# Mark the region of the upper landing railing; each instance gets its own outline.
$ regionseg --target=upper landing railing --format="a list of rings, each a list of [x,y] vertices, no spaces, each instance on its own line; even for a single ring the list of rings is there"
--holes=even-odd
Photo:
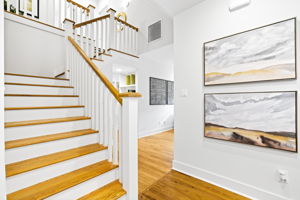
[[[95,7],[91,5],[87,6],[89,7],[84,7],[84,6],[71,0],[52,0],[32,1],[32,4],[18,4],[23,1],[11,0],[6,0],[4,8],[5,11],[21,16],[32,19],[57,28],[63,28],[63,20],[67,18],[77,23],[80,23],[94,18]]]
[[[138,46],[138,28],[120,19],[115,17],[116,11],[112,9],[110,9],[107,11],[109,14],[96,18],[80,23],[78,23],[73,26],[74,30],[73,34],[75,41],[79,43],[82,49],[87,53],[90,58],[99,58],[100,54],[105,52],[116,51],[125,53],[133,56],[137,56]]]

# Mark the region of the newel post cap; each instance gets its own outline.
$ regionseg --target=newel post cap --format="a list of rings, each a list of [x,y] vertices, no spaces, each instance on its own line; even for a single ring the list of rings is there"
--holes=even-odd
[[[119,96],[123,98],[133,98],[131,97],[135,98],[139,98],[143,96],[139,93],[133,92],[128,92],[126,93],[120,93],[120,95]]]

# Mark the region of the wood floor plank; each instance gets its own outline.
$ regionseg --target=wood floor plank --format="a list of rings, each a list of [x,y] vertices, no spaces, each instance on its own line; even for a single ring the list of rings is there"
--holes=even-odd
[[[99,144],[90,144],[92,145],[88,145],[77,148],[72,149],[47,155],[18,162],[6,165],[6,176],[9,177],[36,169],[47,166],[74,158],[92,153],[106,149],[108,148]]]
[[[159,200],[167,199],[178,200],[212,200],[250,200],[247,198],[239,195],[224,189],[208,183],[176,171],[172,170],[165,176],[155,183],[141,194],[139,198],[141,200],[154,200],[152,199]]]
[[[98,131],[90,129],[86,129],[84,130],[80,130],[67,132],[54,134],[41,136],[29,138],[22,139],[9,141],[5,142],[5,149],[10,149],[25,146],[42,143],[47,142],[74,137],[86,135],[91,134],[98,133]]]
[[[13,110],[23,110],[38,109],[56,109],[71,108],[82,108],[85,106],[81,105],[68,105],[64,106],[48,106],[32,107],[9,107],[5,108],[6,111]]]
[[[68,173],[48,180],[12,193],[8,194],[7,197],[8,200],[41,200],[58,193],[88,180],[98,176],[102,174],[112,170],[118,167],[118,166],[111,163],[107,161],[102,161],[74,171]]]
[[[108,184],[103,187],[88,194],[78,199],[79,200],[116,200],[126,194],[126,192],[122,187],[121,183],[118,180]]]
[[[139,139],[139,153],[138,151],[139,159],[138,161],[139,165],[139,193],[143,192],[147,188],[167,174],[171,170],[172,166],[173,154],[173,138],[174,136],[173,131],[169,131],[151,136]]]
[[[85,120],[91,119],[90,117],[80,116],[75,116],[77,117],[73,117],[57,118],[50,119],[34,120],[24,121],[10,122],[6,122],[5,124],[5,128],[17,127],[22,126],[36,125],[45,124],[53,123],[66,122],[72,121]]]
[[[139,139],[139,200],[249,200],[249,199],[236,194],[224,189],[176,171],[172,170],[173,148],[173,138],[174,136],[172,131],[162,133]]]

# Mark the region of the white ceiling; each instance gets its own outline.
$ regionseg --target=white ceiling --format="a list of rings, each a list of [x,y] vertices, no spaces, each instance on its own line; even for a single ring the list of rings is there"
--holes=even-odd
[[[174,16],[187,9],[195,5],[204,1],[205,0],[153,0],[154,2],[166,11],[169,15]]]

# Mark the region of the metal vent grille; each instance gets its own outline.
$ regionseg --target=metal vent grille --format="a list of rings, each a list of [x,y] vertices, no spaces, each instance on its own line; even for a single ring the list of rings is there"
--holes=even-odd
[[[153,41],[161,38],[161,20],[149,26],[148,27],[148,43],[152,42]]]

